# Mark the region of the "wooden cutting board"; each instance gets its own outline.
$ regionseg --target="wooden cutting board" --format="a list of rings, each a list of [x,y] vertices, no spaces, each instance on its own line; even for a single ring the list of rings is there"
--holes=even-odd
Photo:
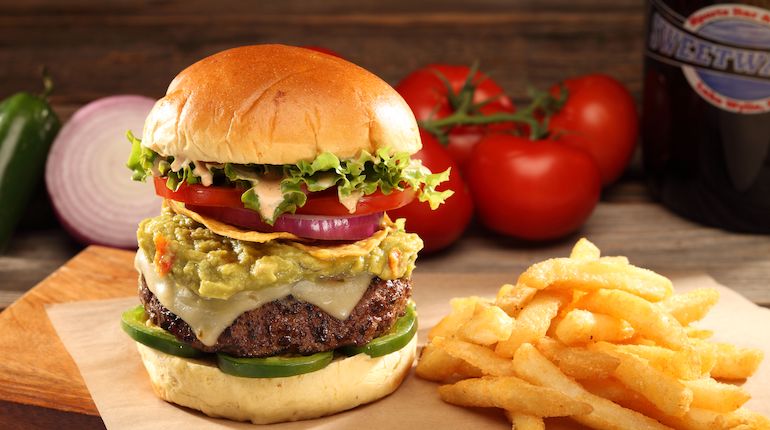
[[[134,252],[91,245],[36,286],[0,314],[0,429],[68,428],[105,428],[78,369],[58,337],[45,312],[45,304],[124,297],[136,295],[136,273],[133,267]]]

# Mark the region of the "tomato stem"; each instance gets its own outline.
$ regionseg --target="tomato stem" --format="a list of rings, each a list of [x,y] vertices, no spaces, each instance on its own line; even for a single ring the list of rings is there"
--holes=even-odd
[[[40,97],[45,100],[49,97],[54,88],[53,81],[50,75],[46,66],[43,66],[41,72],[43,83],[43,91]]]
[[[530,88],[529,92],[532,100],[526,108],[513,113],[496,113],[487,115],[476,113],[479,105],[472,105],[474,86],[468,79],[459,93],[455,94],[450,91],[450,101],[456,100],[455,110],[451,115],[438,119],[431,119],[419,121],[421,127],[435,136],[443,145],[448,142],[448,131],[453,127],[459,125],[487,125],[495,123],[510,122],[525,124],[530,128],[530,140],[539,140],[547,136],[547,126],[551,115],[561,109],[567,98],[568,94],[564,86],[560,87],[560,93],[558,98],[545,91]],[[538,121],[537,114],[543,115],[543,119]]]

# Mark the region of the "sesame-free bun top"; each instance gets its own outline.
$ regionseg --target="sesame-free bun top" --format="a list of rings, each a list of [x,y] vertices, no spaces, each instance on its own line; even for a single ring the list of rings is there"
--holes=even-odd
[[[194,161],[270,164],[294,164],[301,160],[311,160],[327,150],[342,159],[355,158],[362,150],[373,152],[386,146],[396,152],[416,153],[421,147],[417,124],[409,107],[395,90],[382,80],[364,69],[340,58],[303,48],[280,45],[255,45],[230,49],[203,59],[183,70],[170,84],[166,96],[157,101],[145,122],[142,144],[162,155]]]

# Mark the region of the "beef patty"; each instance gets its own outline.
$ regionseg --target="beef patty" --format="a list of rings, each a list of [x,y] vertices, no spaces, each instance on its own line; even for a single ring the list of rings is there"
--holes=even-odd
[[[212,346],[203,345],[186,322],[163,306],[148,288],[144,277],[139,275],[140,298],[151,321],[158,326],[173,334],[181,341],[207,352],[220,352],[239,357],[263,357],[286,353],[296,353],[305,355],[349,345],[361,346],[388,331],[398,317],[402,316],[411,293],[411,281],[407,279],[385,280],[375,277],[347,320],[341,321],[312,304],[300,301],[291,296],[267,303],[260,307],[243,313],[227,328],[220,335],[216,344]]]

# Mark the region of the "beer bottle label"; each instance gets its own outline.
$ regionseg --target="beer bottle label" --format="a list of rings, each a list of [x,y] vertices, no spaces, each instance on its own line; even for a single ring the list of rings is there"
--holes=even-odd
[[[675,66],[680,67],[689,84],[698,95],[712,105],[722,110],[740,114],[756,114],[770,112],[770,11],[758,7],[740,4],[720,4],[708,6],[697,10],[686,17],[679,14],[660,0],[652,0],[648,23],[647,46],[646,55],[652,59]]]

